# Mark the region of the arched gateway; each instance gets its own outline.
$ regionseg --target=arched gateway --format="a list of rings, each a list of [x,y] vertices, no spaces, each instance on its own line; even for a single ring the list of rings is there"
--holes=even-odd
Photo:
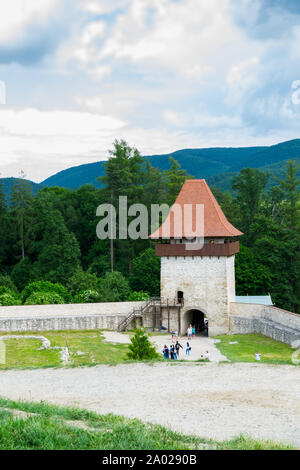
[[[149,237],[156,240],[156,255],[161,257],[161,324],[171,331],[178,331],[182,334],[186,333],[187,323],[191,320],[201,328],[203,313],[208,319],[210,336],[225,334],[229,331],[229,321],[230,303],[235,301],[235,272],[234,267],[235,255],[239,250],[238,236],[244,235],[229,223],[212,193],[205,180],[187,180],[183,186],[168,216],[158,230]],[[198,220],[198,214],[204,214],[202,220]]]
[[[206,336],[208,332],[208,320],[206,314],[202,311],[198,309],[194,308],[189,310],[188,310],[184,313],[183,318],[183,323],[182,327],[183,331],[186,330],[191,325],[195,328],[196,336],[201,335]]]

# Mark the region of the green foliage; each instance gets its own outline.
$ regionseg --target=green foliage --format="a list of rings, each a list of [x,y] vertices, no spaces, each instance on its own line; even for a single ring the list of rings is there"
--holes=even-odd
[[[256,169],[246,168],[241,170],[239,175],[234,178],[232,186],[237,195],[236,198],[239,205],[240,215],[240,229],[245,233],[247,238],[250,239],[253,235],[253,231],[251,231],[251,226],[253,223],[260,210],[260,206],[264,190],[267,184],[269,177],[268,175]]]
[[[96,303],[101,301],[101,297],[99,293],[97,291],[93,290],[89,289],[91,290],[85,290],[80,292],[76,295],[74,297],[74,302],[77,303]]]
[[[264,295],[272,291],[272,281],[273,277],[269,269],[266,265],[259,262],[259,258],[257,259],[253,250],[242,245],[240,245],[240,251],[236,256],[236,269],[235,269],[237,288],[237,295]]]
[[[149,248],[140,254],[137,258],[133,260],[132,267],[132,273],[130,277],[130,285],[133,290],[138,291],[142,291],[146,292],[151,296],[160,296],[160,260],[155,254],[154,249]]]
[[[149,340],[144,328],[140,328],[135,331],[134,335],[131,339],[131,343],[128,348],[129,348],[129,352],[127,354],[127,358],[134,360],[149,360],[158,359],[159,356],[154,347]]]
[[[28,284],[24,289],[21,294],[22,302],[25,303],[29,297],[36,293],[56,294],[63,299],[63,302],[56,302],[59,303],[66,303],[70,301],[70,295],[66,288],[62,285],[58,283],[52,283],[48,281],[38,281]]]
[[[90,269],[86,271],[83,271],[82,268],[77,268],[73,275],[67,282],[67,286],[69,291],[73,296],[77,294],[82,291],[96,291],[99,287],[99,280],[96,275],[92,273]]]
[[[19,298],[16,294],[15,292],[7,290],[6,292],[1,292],[1,288],[0,291],[0,305],[5,306],[21,305],[21,302]]]
[[[170,169],[164,171],[163,173],[166,186],[166,203],[171,206],[175,201],[185,181],[192,178],[184,169],[181,169],[181,165],[173,158],[169,156],[169,161],[171,165]]]
[[[65,303],[63,297],[58,294],[55,292],[34,292],[25,300],[25,305],[42,305],[59,304],[63,304]]]
[[[139,292],[133,291],[129,294],[128,301],[146,301],[150,299],[149,293],[140,291]]]
[[[17,292],[17,289],[15,285],[10,276],[2,274],[0,274],[0,287],[3,288],[5,287],[6,288],[11,291],[16,292]],[[3,290],[2,292],[0,288],[0,291],[2,294]]]
[[[9,273],[14,284],[20,292],[30,283],[41,280],[60,283],[68,288],[73,298],[86,291],[99,291],[101,301],[121,301],[139,297],[135,294],[130,297],[129,281],[131,290],[157,297],[160,293],[160,259],[155,256],[152,242],[146,240],[116,239],[111,245],[110,240],[97,240],[95,232],[97,222],[96,209],[99,204],[112,202],[116,205],[118,214],[118,196],[128,196],[128,205],[141,202],[149,209],[152,203],[160,204],[173,203],[189,173],[196,177],[207,178],[209,184],[214,183],[213,191],[230,222],[243,232],[241,253],[236,257],[237,275],[237,293],[264,294],[269,292],[277,306],[300,313],[300,232],[299,159],[300,139],[271,147],[232,149],[186,149],[170,155],[142,158],[138,150],[121,141],[115,141],[108,160],[102,165],[98,163],[93,165],[93,182],[97,176],[102,178],[97,188],[88,184],[76,190],[54,187],[44,187],[33,197],[27,183],[22,179],[14,182],[11,205],[6,204],[0,182],[0,269],[2,273]],[[234,178],[234,193],[218,189],[230,188],[230,181]],[[68,181],[77,188],[77,183],[70,177]],[[75,171],[83,177],[83,169],[79,168]],[[111,279],[106,277],[110,270],[114,271]],[[263,161],[264,166],[259,170],[252,168],[260,166]],[[6,284],[9,289],[14,290],[12,285]],[[113,270],[111,264],[111,254],[113,259]],[[268,181],[267,170],[271,176]],[[149,234],[151,229],[149,217]]]
[[[125,277],[119,272],[115,271],[116,272],[106,273],[105,278],[100,280],[99,294],[102,302],[116,302],[127,301],[129,296],[130,292],[129,284]]]
[[[11,273],[11,277],[13,281],[17,287],[20,291],[24,289],[28,283],[29,283],[40,277],[38,270],[34,267],[31,261],[27,256],[25,259],[21,259],[13,268]]]

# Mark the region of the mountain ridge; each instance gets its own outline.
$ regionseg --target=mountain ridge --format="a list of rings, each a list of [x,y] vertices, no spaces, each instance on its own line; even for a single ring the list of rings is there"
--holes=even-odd
[[[295,139],[268,146],[240,147],[219,147],[192,149],[182,149],[170,153],[144,156],[155,167],[164,170],[170,167],[169,156],[178,161],[183,169],[196,178],[206,178],[209,184],[217,185],[221,189],[230,189],[232,178],[243,168],[248,167],[261,169],[263,171],[269,171],[276,176],[283,174],[284,165],[288,159],[294,159],[300,162],[300,139]],[[77,189],[85,184],[92,184],[98,187],[102,187],[96,178],[104,175],[104,166],[105,161],[101,161],[79,165],[68,168],[50,176],[40,183],[36,183],[29,181],[32,186],[35,193],[41,188],[48,186],[52,187],[57,186],[72,189]],[[0,178],[4,184],[4,192],[9,195],[13,182],[16,178]]]

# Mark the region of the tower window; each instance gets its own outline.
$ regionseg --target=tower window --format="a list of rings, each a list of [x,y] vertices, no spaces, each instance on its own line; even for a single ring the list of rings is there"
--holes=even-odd
[[[183,302],[184,295],[182,291],[178,291],[177,295],[177,299],[179,304],[182,304]]]

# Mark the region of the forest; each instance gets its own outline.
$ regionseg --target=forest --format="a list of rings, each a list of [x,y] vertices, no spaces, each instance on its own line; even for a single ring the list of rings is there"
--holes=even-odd
[[[0,305],[65,303],[74,302],[107,302],[133,300],[145,300],[151,296],[158,296],[160,291],[160,260],[155,256],[153,243],[149,240],[99,240],[96,235],[96,227],[99,219],[96,215],[97,206],[104,203],[113,203],[116,207],[119,196],[127,196],[129,205],[142,202],[149,210],[151,204],[173,204],[185,180],[194,177],[186,172],[174,158],[169,157],[169,168],[164,170],[153,167],[149,161],[143,158],[137,149],[131,147],[123,140],[116,140],[106,163],[104,176],[99,176],[100,188],[88,184],[74,190],[57,187],[45,187],[33,195],[31,187],[26,180],[18,179],[13,185],[8,202],[0,185]],[[282,179],[254,168],[244,168],[233,178],[232,190],[223,191],[217,187],[210,187],[229,221],[245,234],[241,239],[240,253],[236,257],[236,285],[237,295],[271,295],[274,305],[300,314],[300,189],[299,164],[289,159]]]

